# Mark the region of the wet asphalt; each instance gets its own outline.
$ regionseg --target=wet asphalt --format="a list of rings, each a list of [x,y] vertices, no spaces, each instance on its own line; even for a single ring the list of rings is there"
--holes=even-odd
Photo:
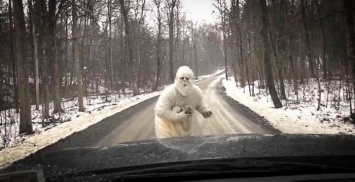
[[[154,106],[158,98],[159,97],[154,97],[122,111],[118,113],[106,118],[82,131],[73,134],[57,142],[39,151],[36,153],[51,152],[63,149],[94,147],[109,147],[119,143],[128,142],[141,141],[147,139],[154,139],[154,122],[152,119],[154,114],[151,110]],[[213,81],[219,84],[214,86],[215,91],[230,108],[228,108],[229,112],[232,112],[232,116],[237,114],[244,118],[246,118],[253,129],[257,125],[258,130],[254,132],[248,132],[246,133],[265,134],[280,134],[279,130],[273,128],[268,121],[258,115],[243,105],[235,101],[226,95],[220,81],[215,80],[221,78],[211,78],[200,82],[198,85],[200,84],[205,94],[207,86]],[[143,125],[140,130],[133,130],[128,133],[128,135],[134,135],[134,133],[138,133],[132,140],[122,141],[111,141],[106,138],[111,135],[115,135],[115,132],[123,131],[125,127],[136,128],[131,126],[128,122],[132,122],[132,117],[137,117],[141,112],[152,114],[151,118],[144,121],[134,121],[140,125],[143,123],[148,123],[150,129],[148,129]],[[137,137],[143,132],[148,132],[148,134],[143,134],[141,138]],[[121,127],[121,131],[117,129]],[[232,133],[224,133],[227,134],[234,134]],[[213,135],[207,133],[206,135]],[[236,126],[238,126],[237,122]]]

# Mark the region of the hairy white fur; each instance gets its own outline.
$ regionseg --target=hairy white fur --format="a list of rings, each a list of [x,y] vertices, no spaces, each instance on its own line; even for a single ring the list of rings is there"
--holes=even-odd
[[[203,95],[201,89],[194,85],[192,81],[193,75],[194,77],[192,70],[186,66],[178,68],[174,84],[169,86],[164,90],[159,98],[157,103],[155,107],[155,130],[157,138],[179,137],[184,136],[189,136],[190,134],[191,126],[194,112],[190,113],[185,112],[187,108],[191,108],[192,111],[196,110],[205,116],[207,112],[207,117],[209,117],[211,112],[208,106],[204,102]],[[191,78],[188,81],[179,79],[182,77],[187,77]]]

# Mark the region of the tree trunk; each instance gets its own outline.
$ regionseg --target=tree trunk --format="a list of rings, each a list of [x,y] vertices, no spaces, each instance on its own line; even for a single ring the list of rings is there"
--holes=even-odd
[[[345,60],[346,62],[345,68],[346,80],[347,89],[346,90],[346,99],[345,101],[349,100],[349,114],[350,116],[353,112],[352,111],[352,97],[351,93],[350,89],[351,90],[349,78],[350,77],[349,74],[349,69],[351,66],[351,64],[349,62],[348,56]]]
[[[34,13],[33,9],[32,0],[28,0],[29,13],[30,17],[30,25],[32,41],[32,56],[34,63],[34,73],[35,79],[34,77],[35,89],[35,98],[36,110],[39,110],[40,99],[39,98],[39,73],[38,54],[38,48],[36,35],[35,28]]]
[[[112,30],[112,15],[111,8],[112,10],[111,4],[111,0],[108,0],[108,16],[109,30],[108,34],[109,38],[109,51],[110,67],[110,80],[111,86],[110,84],[111,90],[112,92],[114,89],[114,81],[113,76],[114,74],[112,54],[112,32],[111,34]]]
[[[320,82],[320,78],[319,74],[320,70],[318,69],[316,69],[317,71],[316,70],[316,75],[318,90],[318,99],[317,106],[317,110],[320,110],[321,104],[321,97],[322,99],[321,94],[322,92]],[[317,59],[316,64],[317,68],[318,68],[318,67],[320,63],[319,59]]]
[[[287,44],[288,50],[288,54],[290,63],[291,73],[292,71],[293,84],[294,90],[296,97],[296,103],[298,103],[298,78],[296,74],[296,66],[295,66],[291,50],[290,41],[291,38],[289,34],[288,36]]]
[[[121,43],[120,41],[121,53],[121,63],[122,67],[121,74],[122,72],[121,86],[122,92],[125,96],[125,92],[126,86],[125,88],[126,78],[126,74],[125,70],[127,69],[126,48],[125,44],[124,43],[123,34],[124,30],[123,29],[124,25],[123,16],[121,16],[121,20],[120,33],[121,31],[120,37]]]
[[[153,89],[153,91],[157,91],[159,86],[160,71],[161,67],[161,62],[160,58],[161,50],[161,41],[162,25],[161,14],[160,7],[161,1],[159,0],[155,0],[154,2],[157,8],[157,17],[158,25],[157,42],[156,50],[157,64],[157,68],[156,72],[155,83]]]
[[[355,39],[355,29],[354,25],[355,7],[355,2],[352,0],[343,0],[343,4],[345,9],[346,27],[346,31],[347,37],[346,35],[347,45],[347,59],[349,63],[351,69],[352,75],[353,85],[355,85]],[[355,86],[353,86],[353,93],[355,93]],[[352,110],[351,113],[352,115]]]
[[[249,34],[247,39],[248,41],[248,51],[247,53],[249,61],[246,64],[246,72],[248,83],[249,88],[249,92],[250,96],[254,97],[254,82],[253,69],[250,69],[250,68],[252,64],[251,47],[252,42],[251,41],[251,35]],[[250,18],[249,16],[249,20],[250,22]],[[248,8],[250,9],[249,5]],[[252,89],[251,87],[252,85]],[[249,73],[250,72],[252,73]]]
[[[218,10],[221,17],[222,29],[222,33],[223,41],[222,39],[223,47],[222,53],[223,55],[224,59],[225,73],[225,77],[227,81],[228,79],[228,65],[227,52],[227,48],[226,41],[227,43],[226,32],[226,11],[227,7],[225,0],[217,0],[217,4],[214,4],[214,5]]]
[[[123,17],[124,21],[125,31],[126,37],[125,35],[126,40],[126,44],[128,49],[128,57],[129,71],[131,75],[132,73],[131,77],[133,81],[132,90],[133,90],[133,94],[134,96],[138,94],[138,86],[135,78],[137,73],[135,73],[135,65],[133,55],[133,47],[131,37],[131,33],[130,29],[128,13],[129,9],[130,8],[126,7],[125,2],[124,0],[120,0],[121,13]]]
[[[43,113],[43,117],[41,118],[45,119],[49,118],[49,85],[48,80],[49,76],[48,71],[48,66],[47,62],[48,54],[45,50],[49,47],[48,45],[48,41],[45,40],[46,34],[46,23],[49,23],[46,19],[47,16],[46,11],[46,5],[45,1],[40,0],[36,0],[34,4],[35,6],[35,12],[37,12],[38,18],[36,22],[37,31],[39,31],[35,33],[38,35],[38,56],[41,61],[42,67],[41,65],[40,76],[42,79],[42,91],[44,94],[44,107],[42,107]]]
[[[198,79],[198,61],[197,46],[196,33],[196,29],[195,31],[193,26],[192,24],[192,36],[191,34],[192,38],[193,48],[194,53],[195,67],[195,79]]]
[[[67,71],[68,57],[68,44],[69,30],[68,26],[65,26],[65,38],[66,36],[65,45],[65,53],[64,68],[63,67],[64,73],[64,97],[68,96],[67,95],[68,79]],[[69,17],[65,18],[65,25],[68,25],[68,18]]]
[[[328,62],[327,64],[326,51],[327,40],[326,38],[325,31],[323,23],[323,20],[320,20],[321,27],[323,39],[323,52],[322,56],[323,60],[322,58],[323,66],[323,78],[326,79],[328,78],[328,73],[327,66]]]
[[[58,52],[57,48],[56,35],[56,20],[57,22],[56,13],[56,0],[49,0],[48,4],[49,10],[49,14],[48,31],[51,51],[52,56],[47,56],[52,59],[51,63],[53,64],[53,69],[54,93],[54,97],[53,101],[54,109],[53,113],[63,112],[64,111],[61,107],[61,98],[60,91],[61,81],[61,77],[59,67]]]
[[[321,11],[319,5],[320,4],[316,1],[314,1],[317,8],[318,13],[318,17],[320,21],[320,25],[323,39],[323,52],[322,56],[323,70],[323,78],[326,79],[328,78],[327,67],[326,50],[327,41],[324,27],[323,18],[321,18]]]
[[[268,29],[269,25],[267,8],[265,0],[260,0],[260,2],[262,10],[262,21],[263,27],[262,25],[261,35],[263,40],[264,50],[264,57],[265,69],[267,85],[268,88],[273,102],[276,109],[277,108],[281,108],[283,106],[282,105],[278,97],[277,92],[275,88],[272,72],[272,63],[270,59],[270,47],[268,43],[268,36],[269,34]]]
[[[82,82],[81,65],[79,59],[78,47],[77,27],[77,20],[78,20],[76,7],[75,0],[72,0],[72,13],[73,23],[72,28],[73,46],[73,54],[75,64],[76,72],[76,80],[78,92],[78,97],[79,111],[82,112],[84,111],[83,99],[82,86]]]
[[[279,76],[280,90],[281,99],[286,99],[285,87],[284,84],[282,68],[282,64],[280,60],[278,52],[278,48],[277,41],[273,39],[271,35],[270,34],[271,43],[273,50],[275,60],[276,64],[277,72]]]
[[[41,46],[42,53],[42,57],[43,65],[45,65],[42,69],[43,87],[44,91],[44,110],[43,119],[48,119],[49,117],[49,92],[48,71],[48,67],[47,69],[48,62],[47,57],[48,59],[48,54],[45,50],[46,45],[43,41],[42,38],[39,42],[41,43],[42,47]]]
[[[240,13],[239,0],[237,0],[236,5],[236,10],[237,16],[236,14],[237,24],[236,22],[239,38],[238,37],[239,45],[239,56],[240,71],[240,75],[239,73],[241,87],[243,87],[244,88],[246,83],[245,82],[245,75],[244,70],[246,66],[244,65],[243,56],[243,38],[242,33]]]
[[[79,61],[81,66],[82,82],[82,91],[83,95],[86,95],[87,93],[87,79],[86,79],[88,74],[87,70],[87,63],[84,57],[85,51],[85,38],[87,34],[87,25],[88,19],[86,15],[82,18],[84,18],[83,23],[84,21],[83,26],[84,26],[82,31],[81,46],[80,57],[80,61]],[[84,3],[83,7],[87,8],[85,3]],[[86,69],[82,69],[82,68],[86,68]]]
[[[12,77],[13,81],[14,97],[14,103],[16,111],[16,113],[19,113],[19,105],[18,82],[17,66],[16,49],[16,43],[14,34],[13,21],[13,15],[14,17],[12,10],[12,1],[10,0],[9,3],[9,11],[10,17],[9,15],[10,27],[10,35],[11,39],[10,44],[11,55],[12,65],[12,73],[13,71]],[[14,42],[15,40],[15,44]]]
[[[285,8],[284,9],[283,11],[285,15],[285,24],[284,24],[286,40],[286,46],[287,54],[289,59],[290,67],[292,75],[293,85],[294,92],[296,96],[296,101],[297,105],[299,103],[298,92],[298,75],[296,69],[297,71],[298,66],[297,61],[295,62],[293,58],[293,54],[294,54],[292,50],[291,41],[292,40],[291,29],[292,29],[288,23],[290,19],[287,15],[290,13],[288,13],[289,9],[293,7],[294,1],[292,1],[290,6]],[[297,44],[296,42],[293,44]],[[291,12],[292,10],[292,9],[290,10]]]
[[[189,57],[189,66],[192,67],[192,60],[193,50],[192,52],[193,48],[193,44],[191,41],[190,45],[191,43],[189,54],[190,52]]]
[[[226,34],[224,30],[223,30],[222,35],[223,33],[223,52],[224,58],[225,72],[225,76],[227,81],[228,79],[228,69],[227,64],[228,66],[227,49],[226,41],[226,37],[225,33]],[[223,25],[221,26],[225,27],[225,25]],[[222,24],[224,24],[223,22]],[[226,28],[222,28],[224,29]]]
[[[306,67],[305,64],[306,64],[304,58],[304,53],[302,45],[302,34],[299,34],[299,42],[298,40],[299,48],[299,59],[300,57],[299,62],[300,66],[299,70],[302,70],[303,73],[300,72],[298,75],[299,75],[300,83],[301,85],[305,83],[306,74],[305,67]]]
[[[312,78],[315,78],[314,65],[314,63],[312,53],[310,42],[310,31],[308,26],[307,21],[306,9],[305,0],[301,0],[301,8],[302,18],[305,30],[306,45],[307,53],[311,75]]]
[[[28,72],[26,64],[27,53],[26,48],[27,44],[26,43],[26,31],[24,14],[22,0],[13,0],[14,10],[15,28],[16,42],[16,46],[17,62],[19,82],[19,88],[20,94],[19,92],[20,106],[20,128],[19,132],[28,134],[33,133],[31,119],[31,106],[29,89],[28,76]]]
[[[172,0],[171,6],[169,10],[169,44],[169,56],[170,80],[173,84],[174,80],[174,76],[173,59],[174,41],[174,9],[176,5],[176,0]]]

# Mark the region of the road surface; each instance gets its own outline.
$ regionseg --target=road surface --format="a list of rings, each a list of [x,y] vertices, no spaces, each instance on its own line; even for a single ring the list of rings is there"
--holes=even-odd
[[[275,134],[280,132],[274,129],[262,118],[245,107],[239,104],[228,97],[221,93],[218,86],[221,82],[221,78],[215,77],[210,77],[195,84],[201,88],[208,103],[212,110],[213,114],[211,118],[205,119],[197,112],[195,112],[196,121],[193,125],[192,130],[192,135],[196,136],[211,135],[242,134]],[[153,139],[155,138],[154,127],[154,107],[158,98],[154,98],[150,103],[145,105],[142,109],[137,109],[136,113],[132,112],[131,116],[120,123],[112,130],[91,146],[100,147],[113,146],[119,143],[143,140]],[[120,112],[116,116],[119,121]]]

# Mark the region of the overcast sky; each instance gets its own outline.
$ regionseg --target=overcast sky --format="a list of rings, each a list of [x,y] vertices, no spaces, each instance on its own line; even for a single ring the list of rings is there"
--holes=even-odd
[[[190,19],[194,21],[200,21],[198,22],[205,21],[207,22],[205,23],[213,23],[217,21],[216,16],[216,15],[211,13],[214,11],[215,11],[215,7],[213,5],[213,1],[215,0],[181,0],[182,5],[183,7],[183,11],[187,12],[186,13],[187,19]]]

